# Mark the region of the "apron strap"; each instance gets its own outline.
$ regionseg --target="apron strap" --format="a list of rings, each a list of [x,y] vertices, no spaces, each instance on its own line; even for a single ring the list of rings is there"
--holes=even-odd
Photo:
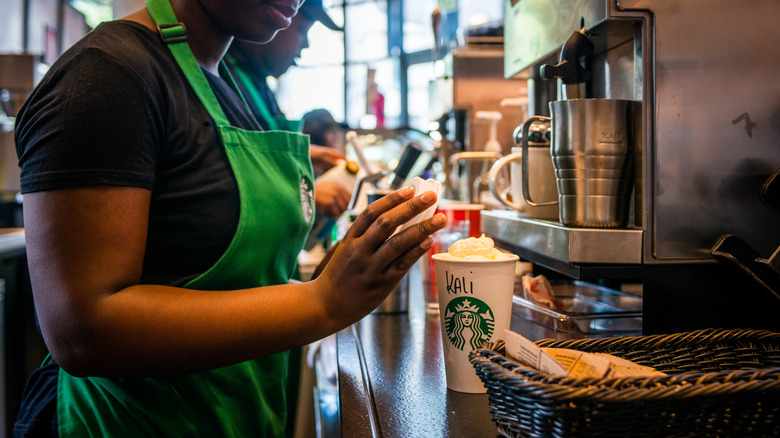
[[[235,59],[230,59],[232,67],[237,79],[243,84],[253,102],[256,106],[264,119],[268,123],[270,130],[276,130],[280,129],[275,116],[273,116],[264,101],[257,88],[247,73],[240,67]],[[231,55],[227,54],[226,57]]]
[[[272,116],[264,101],[260,95],[255,85],[249,76],[238,64],[237,60],[229,53],[225,55],[225,61],[229,62],[236,79],[241,82],[249,94],[248,98],[255,104],[264,120],[268,123],[270,130],[277,130],[279,127],[274,116]],[[243,96],[243,93],[239,93]]]
[[[241,99],[247,111],[251,114],[252,110],[249,104],[241,90],[238,85],[235,79],[228,66],[227,58],[228,54],[220,61],[219,66],[220,77],[221,76]]]
[[[168,0],[147,0],[146,7],[158,28],[158,32],[162,40],[166,44],[176,60],[180,68],[207,110],[218,126],[231,126],[190,48],[187,42],[187,33],[185,25],[178,21]]]

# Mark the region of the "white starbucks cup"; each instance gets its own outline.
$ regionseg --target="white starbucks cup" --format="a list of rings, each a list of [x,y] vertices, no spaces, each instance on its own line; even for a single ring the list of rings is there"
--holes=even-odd
[[[504,333],[510,326],[515,274],[515,266],[519,256],[505,253],[503,258],[495,260],[485,260],[464,259],[453,257],[446,253],[433,255],[438,293],[444,358],[447,387],[451,390],[468,393],[485,393],[486,389],[469,361],[469,353],[487,341],[496,341],[504,338]]]

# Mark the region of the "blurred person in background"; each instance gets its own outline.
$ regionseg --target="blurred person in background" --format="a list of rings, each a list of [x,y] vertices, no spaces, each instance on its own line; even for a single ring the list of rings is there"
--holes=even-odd
[[[280,130],[301,132],[301,120],[289,120],[281,110],[274,94],[267,81],[269,77],[277,78],[286,72],[291,66],[296,65],[295,60],[300,57],[302,50],[309,47],[308,33],[313,24],[318,21],[331,30],[338,31],[343,30],[336,25],[323,8],[322,0],[306,0],[288,28],[280,32],[269,43],[259,44],[245,40],[234,40],[224,59],[250,109],[264,130]],[[323,183],[315,185],[315,203],[318,211],[331,218],[337,218],[347,209],[351,196],[351,191],[338,183]],[[345,158],[343,151],[327,147],[313,141],[310,150],[315,176],[319,176]]]
[[[346,153],[345,149],[346,143],[346,133],[351,128],[345,123],[340,123],[336,121],[328,110],[323,108],[319,108],[308,112],[302,117],[302,132],[310,136],[310,140],[312,144],[321,145],[333,148],[343,153]]]
[[[278,33],[271,42],[263,44],[257,44],[250,41],[236,40],[231,45],[225,59],[227,66],[236,79],[238,86],[261,125],[265,130],[280,130],[299,131],[301,126],[299,120],[288,120],[278,105],[277,100],[267,81],[269,77],[279,78],[292,66],[296,65],[296,59],[300,57],[303,50],[309,47],[308,32],[317,20],[332,31],[342,31],[327,14],[323,7],[322,0],[306,0],[288,28]]]

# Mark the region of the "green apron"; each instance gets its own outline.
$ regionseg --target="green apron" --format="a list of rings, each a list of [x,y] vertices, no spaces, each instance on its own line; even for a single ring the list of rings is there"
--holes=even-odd
[[[232,55],[228,54],[224,57],[229,69],[241,83],[250,95],[244,97],[250,99],[257,107],[263,120],[266,122],[271,130],[282,130],[294,132],[299,132],[302,127],[301,120],[292,120],[272,115],[272,114],[254,83],[247,72],[239,66],[237,61]]]
[[[60,371],[58,389],[58,410],[59,432],[62,437],[100,436],[113,437],[177,437],[182,436],[215,437],[284,436],[287,417],[287,392],[288,356],[286,352],[209,371],[156,378],[79,378]],[[201,290],[229,290],[287,283],[296,268],[297,256],[310,229],[313,210],[313,183],[307,136],[283,131],[259,132],[241,130],[230,125],[190,49],[183,36],[185,31],[176,18],[168,0],[148,0],[147,7],[181,69],[215,122],[238,184],[240,204],[239,222],[231,244],[215,265],[184,287]]]

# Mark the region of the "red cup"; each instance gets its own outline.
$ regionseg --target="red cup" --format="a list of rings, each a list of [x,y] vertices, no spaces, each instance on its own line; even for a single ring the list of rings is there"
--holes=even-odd
[[[477,237],[481,236],[480,223],[480,211],[486,208],[483,204],[472,204],[461,202],[443,200],[438,203],[436,213],[442,212],[447,218],[447,226],[433,235],[433,245],[422,258],[423,282],[426,295],[426,310],[430,313],[438,313],[438,296],[434,265],[432,255],[447,252],[450,245],[456,240],[468,237]]]
[[[481,232],[480,228],[481,222],[481,217],[480,212],[485,209],[485,204],[475,204],[459,202],[449,202],[443,201],[438,204],[436,213],[440,212],[445,214],[449,224],[453,224],[458,221],[469,221],[469,237],[481,237]]]

